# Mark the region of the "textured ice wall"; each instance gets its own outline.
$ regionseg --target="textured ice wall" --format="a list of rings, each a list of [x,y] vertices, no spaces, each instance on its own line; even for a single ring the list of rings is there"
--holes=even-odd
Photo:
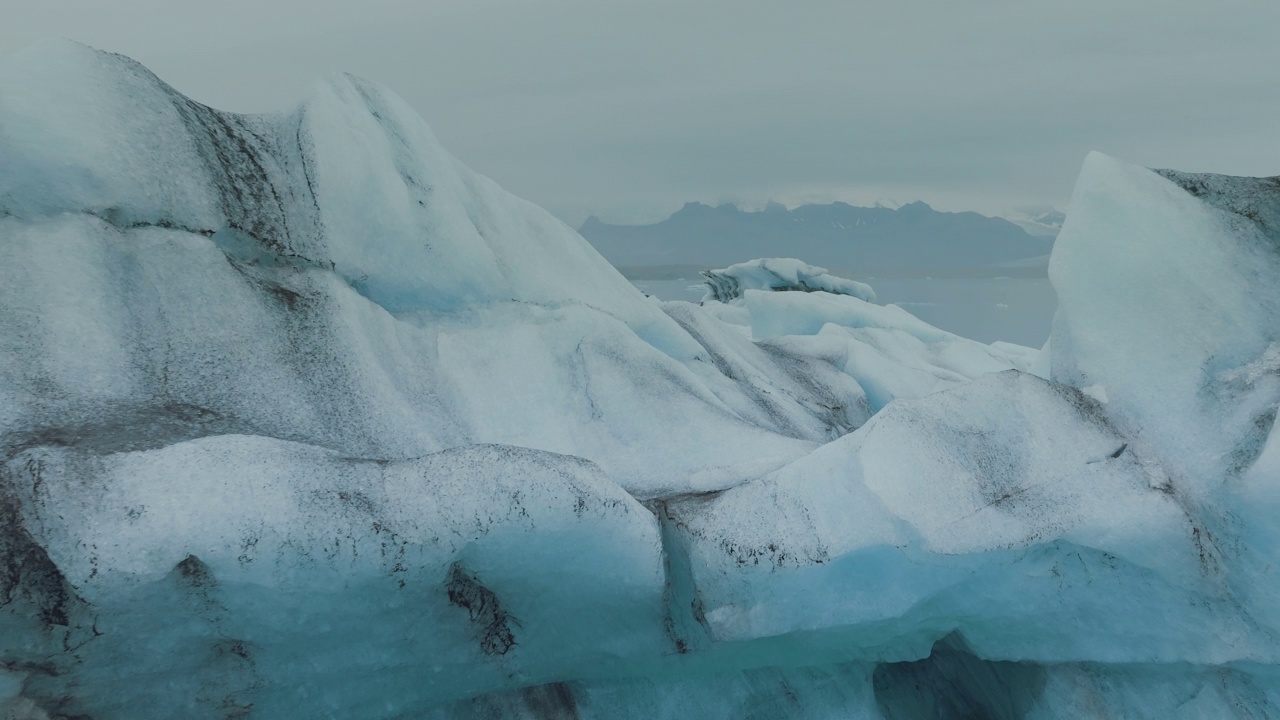
[[[421,119],[387,91],[346,75],[325,80],[290,114],[263,116],[224,114],[187,99],[127,58],[53,42],[22,52],[0,72],[0,510],[3,697],[73,716],[134,717],[146,707],[161,715],[308,714],[383,717],[453,698],[654,661],[677,649],[657,519],[632,498],[724,488],[768,472],[863,423],[870,414],[861,385],[827,358],[722,342],[726,329],[708,317],[667,311],[642,297],[569,228],[469,171],[440,148]],[[737,373],[757,366],[750,383]]]
[[[1102,398],[1108,417],[1133,439],[1133,446],[1161,462],[1169,477],[1167,491],[1198,520],[1197,539],[1213,575],[1250,621],[1263,625],[1269,638],[1280,625],[1280,577],[1273,571],[1280,554],[1275,518],[1280,517],[1280,468],[1269,460],[1268,450],[1276,445],[1275,419],[1280,397],[1280,248],[1276,220],[1280,215],[1280,182],[1275,178],[1242,178],[1145,170],[1095,153],[1087,159],[1072,201],[1072,209],[1049,268],[1060,302],[1048,351],[1051,377]]]
[[[139,708],[157,708],[157,716],[207,716],[212,707],[252,707],[265,718],[329,711],[351,717],[385,717],[438,698],[482,692],[512,681],[552,680],[570,668],[626,656],[660,656],[670,644],[663,634],[663,573],[657,523],[649,512],[585,460],[518,448],[474,445],[397,463],[351,458],[318,448],[261,437],[220,435],[154,449],[105,455],[68,448],[44,447],[21,451],[4,468],[9,552],[26,552],[16,583],[0,586],[9,600],[0,621],[6,665],[29,672],[27,693],[58,700],[57,711],[71,716],[139,717]]]
[[[345,75],[321,82],[294,112],[267,117],[224,114],[182,97],[131,60],[55,43],[21,54],[0,76],[0,712],[21,717],[822,717],[1269,717],[1280,707],[1276,605],[1280,454],[1272,429],[1276,400],[1274,207],[1267,182],[1155,173],[1094,156],[1087,163],[1051,270],[1064,300],[1041,380],[1019,372],[1030,360],[1019,348],[974,344],[855,297],[824,292],[747,292],[731,304],[650,303],[567,228],[464,168],[438,147],[421,120],[389,92]]]
[[[1280,344],[1280,248],[1273,223],[1280,210],[1280,186],[1273,181],[1240,178],[1211,182],[1201,176],[1164,172],[1165,176],[1094,153],[1087,159],[1072,201],[1072,209],[1049,269],[1060,302],[1051,342],[1051,378],[1104,394],[1109,414],[1168,460],[1180,490],[1199,496],[1213,492],[1226,474],[1237,473],[1256,458],[1271,428],[1280,391]]]
[[[83,436],[107,450],[233,431],[296,440],[363,457],[407,458],[469,442],[505,443],[588,457],[639,493],[699,486],[698,471],[718,467],[710,486],[731,484],[799,456],[828,432],[784,436],[738,416],[720,399],[739,400],[694,339],[626,282],[570,228],[461,166],[438,146],[423,122],[394,95],[348,75],[321,81],[295,112],[277,116],[232,115],[202,106],[178,94],[132,60],[56,42],[15,57],[0,78],[0,223],[5,241],[0,248],[0,355],[7,381],[0,385],[0,428],[11,445]],[[671,448],[658,459],[636,450],[653,445]]]

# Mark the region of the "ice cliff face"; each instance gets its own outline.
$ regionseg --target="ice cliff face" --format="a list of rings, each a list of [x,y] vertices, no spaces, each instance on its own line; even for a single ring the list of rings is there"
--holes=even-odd
[[[1086,164],[1050,269],[1062,303],[1047,350],[981,345],[938,330],[860,290],[799,263],[809,293],[745,288],[700,306],[646,300],[566,226],[459,165],[394,94],[349,76],[329,78],[288,115],[236,116],[195,104],[128,59],[57,43],[18,55],[0,75],[0,717],[595,717],[1266,717],[1278,714],[1280,449],[1271,432],[1280,391],[1275,186],[1264,181],[1150,172],[1095,155]]]

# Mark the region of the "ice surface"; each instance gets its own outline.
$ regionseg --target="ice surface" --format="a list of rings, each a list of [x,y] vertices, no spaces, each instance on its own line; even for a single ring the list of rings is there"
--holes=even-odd
[[[6,321],[0,356],[9,378],[0,394],[0,431],[26,436],[54,433],[138,439],[121,425],[159,425],[183,437],[236,431],[301,441],[365,457],[407,458],[468,442],[512,444],[589,457],[641,495],[683,488],[700,490],[698,471],[717,466],[720,485],[752,477],[761,462],[779,465],[813,448],[807,440],[783,437],[735,416],[701,381],[704,351],[686,332],[627,283],[572,230],[465,169],[440,149],[423,123],[394,96],[345,75],[320,83],[296,112],[283,116],[235,116],[196,106],[129,60],[57,43],[27,51],[7,70],[0,113],[6,132],[0,150],[29,164],[93,179],[79,185],[59,179],[59,193],[42,193],[20,172],[6,174],[1,195],[0,302]],[[671,448],[662,462],[641,451],[654,445]],[[144,124],[131,107],[151,108]]]
[[[755,260],[711,281],[737,289],[700,305],[645,299],[566,226],[465,168],[440,147],[420,118],[389,91],[347,75],[325,79],[286,115],[229,115],[188,100],[129,59],[55,42],[22,52],[0,72],[0,717],[877,718],[1267,717],[1280,714],[1280,530],[1280,442],[1272,428],[1280,395],[1280,295],[1274,181],[1151,172],[1096,155],[1088,159],[1049,269],[1062,303],[1044,350],[958,338],[800,261]]]
[[[1168,492],[1158,468],[1129,450],[1090,398],[1013,370],[915,401],[893,403],[861,429],[760,480],[705,499],[674,504],[670,511],[685,531],[709,628],[716,638],[737,639],[843,627],[855,646],[883,654],[885,623],[901,618],[924,643],[956,630],[987,658],[1056,661],[1089,659],[1116,662],[1273,660],[1277,650],[1270,637],[1249,640],[1249,627],[1230,604],[1215,600],[1215,578],[1202,576],[1203,549],[1195,543],[1195,522]],[[1140,620],[1186,604],[1198,609],[1183,611],[1177,634]],[[897,629],[892,642],[909,647],[912,635]],[[1085,627],[1068,621],[1079,612],[1094,619]],[[1013,606],[999,598],[1021,598]]]
[[[819,291],[852,296],[868,302],[875,302],[875,294],[871,287],[863,283],[830,275],[825,268],[809,265],[793,258],[765,258],[732,265],[724,269],[702,271],[708,287],[707,299],[725,302],[740,298],[745,290]]]
[[[64,639],[76,652],[56,656],[57,673],[40,680],[43,693],[86,697],[61,710],[84,712],[109,699],[108,715],[167,701],[174,687],[209,685],[268,716],[337,714],[375,717],[360,694],[306,696],[343,675],[427,668],[414,691],[378,699],[379,708],[410,707],[429,698],[503,687],[512,672],[533,680],[569,666],[624,656],[659,656],[669,644],[662,632],[662,558],[657,523],[649,512],[586,460],[519,448],[474,445],[397,463],[351,458],[314,447],[260,437],[221,435],[148,450],[100,455],[71,449],[43,447],[21,451],[4,467],[8,490],[27,540],[45,549],[75,596],[46,592],[29,599],[35,610],[65,615]],[[45,657],[59,637],[34,639],[6,650],[21,660]],[[175,650],[216,640],[228,650],[217,663]],[[70,662],[102,667],[97,673],[65,675]],[[185,656],[154,654],[159,642]],[[131,679],[145,669],[154,679],[140,684]],[[618,613],[594,614],[596,607],[617,607]],[[280,680],[307,675],[302,686]]]
[[[1280,207],[1280,190],[1274,183],[1248,184],[1247,207],[1212,198],[1207,203],[1160,174],[1094,153],[1087,159],[1072,201],[1072,208],[1049,268],[1060,301],[1051,342],[1051,377],[1078,387],[1098,386],[1106,393],[1108,413],[1131,432],[1139,435],[1169,461],[1178,490],[1202,496],[1212,491],[1227,473],[1238,472],[1256,457],[1270,429],[1280,394],[1273,344],[1280,342],[1280,256],[1268,225],[1249,217],[1272,218]]]
[[[1280,549],[1274,521],[1280,511],[1280,468],[1270,458],[1280,386],[1280,260],[1275,232],[1280,193],[1274,180],[1152,172],[1094,153],[1086,162],[1050,270],[1060,301],[1049,349],[1050,377],[1106,398],[1105,414],[1168,472],[1169,491],[1198,520],[1198,537],[1221,580],[1247,617],[1274,631],[1280,618],[1274,599],[1280,589],[1273,571]]]
[[[987,345],[961,338],[924,323],[899,307],[878,305],[859,298],[820,291],[803,292],[747,290],[727,304],[705,299],[702,306],[719,319],[749,327],[751,336],[762,346],[795,358],[820,358],[855,381],[872,410],[878,410],[897,398],[916,398],[968,381],[985,373],[1028,368],[1035,351],[1007,343]]]

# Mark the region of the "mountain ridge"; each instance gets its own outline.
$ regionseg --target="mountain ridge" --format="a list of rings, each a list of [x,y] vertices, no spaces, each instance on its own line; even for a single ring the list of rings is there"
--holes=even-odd
[[[760,210],[744,210],[728,202],[715,206],[690,201],[661,222],[644,225],[611,224],[591,215],[579,228],[579,233],[615,266],[632,268],[685,265],[722,266],[753,257],[788,256],[855,274],[898,272],[937,272],[959,268],[989,268],[1048,255],[1054,241],[1050,237],[1033,235],[1012,221],[971,212],[941,212],[920,200],[894,208],[883,206],[861,207],[839,202],[805,205],[790,209],[773,201]]]

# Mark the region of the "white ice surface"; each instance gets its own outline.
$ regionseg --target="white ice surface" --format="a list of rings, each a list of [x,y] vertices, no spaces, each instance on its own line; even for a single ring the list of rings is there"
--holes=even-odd
[[[119,426],[184,408],[201,416],[187,434],[235,431],[298,440],[366,457],[406,458],[470,442],[515,444],[590,458],[639,495],[726,486],[796,458],[826,436],[785,437],[736,415],[706,386],[702,346],[622,278],[570,228],[463,167],[439,147],[422,121],[391,93],[345,75],[319,83],[294,113],[278,116],[227,116],[189,101],[127,59],[68,44],[37,46],[14,59],[0,83],[0,152],[22,162],[1,166],[0,310],[9,329],[0,340],[0,360],[10,381],[0,385],[0,431],[30,434],[51,427]],[[59,174],[49,193],[28,165]],[[658,460],[644,449],[669,447]],[[702,485],[706,467],[721,469]]]
[[[453,160],[400,98],[345,74],[318,82],[294,111],[276,116],[223,114],[185,98],[132,61],[63,42],[23,51],[0,71],[0,697],[0,713],[109,717],[625,717],[637,710],[679,716],[906,718],[935,702],[970,712],[1035,717],[1277,714],[1280,443],[1272,429],[1280,393],[1280,266],[1274,181],[1150,172],[1095,155],[1087,161],[1049,269],[1062,304],[1044,351],[960,339],[800,261],[743,263],[731,303],[660,303],[644,298],[568,227]]]
[[[817,291],[850,296],[873,303],[877,300],[873,289],[867,284],[831,275],[823,268],[807,264],[795,258],[762,258],[732,265],[723,269],[703,271],[703,275],[709,290],[704,299],[726,302],[739,298],[746,290],[776,290],[812,292]]]
[[[674,504],[671,512],[687,537],[693,572],[712,635],[728,640],[843,627],[848,641],[874,658],[925,642],[957,630],[987,657],[1051,661],[1166,662],[1276,661],[1273,633],[1252,637],[1253,629],[1219,593],[1218,578],[1197,539],[1196,523],[1169,493],[1159,469],[1127,449],[1090,398],[1012,370],[918,400],[896,402],[853,433],[764,478],[705,500]],[[1070,621],[1079,614],[1094,618],[1085,625]],[[1160,625],[1140,621],[1154,615],[1164,616]]]
[[[836,358],[835,365],[861,385],[873,410],[879,410],[896,398],[916,398],[963,383],[987,373],[1013,369],[1028,369],[1030,350],[1006,343],[986,345],[959,337],[926,324],[897,306],[881,306],[853,297],[822,292],[774,292],[747,290],[736,304],[745,309],[753,339],[803,355]]]
[[[1071,211],[1054,250],[1049,272],[1060,300],[1051,341],[1051,378],[1083,388],[1096,386],[1108,399],[1108,413],[1128,430],[1151,444],[1173,469],[1179,489],[1203,497],[1228,473],[1257,455],[1280,396],[1279,362],[1280,332],[1280,258],[1276,241],[1250,219],[1207,203],[1158,173],[1095,153],[1087,158],[1071,202]],[[1272,188],[1272,203],[1280,206],[1280,189]]]
[[[346,707],[352,716],[373,716],[358,690],[336,684],[331,698],[304,697],[312,681],[353,672],[432,668],[413,685],[382,701],[389,708],[502,687],[513,672],[534,681],[573,667],[663,654],[668,642],[662,631],[664,561],[654,516],[591,464],[581,459],[508,446],[476,445],[393,463],[347,457],[311,446],[253,436],[223,435],[173,444],[161,449],[98,455],[50,447],[21,451],[7,466],[8,489],[20,503],[20,520],[82,601],[97,610],[93,633],[76,651],[80,661],[105,668],[80,680],[88,702],[123,708],[194,700],[181,694],[193,684],[226,684],[229,695],[250,694],[261,712],[282,717],[290,707]],[[154,654],[159,646],[200,646],[209,635],[233,638],[253,667]],[[109,669],[121,661],[151,677],[108,693],[93,684],[128,678]],[[35,639],[6,647],[18,657],[43,650]],[[289,676],[308,678],[300,684],[278,682]],[[618,607],[617,613],[596,613],[598,607]],[[254,693],[255,681],[270,687]]]

